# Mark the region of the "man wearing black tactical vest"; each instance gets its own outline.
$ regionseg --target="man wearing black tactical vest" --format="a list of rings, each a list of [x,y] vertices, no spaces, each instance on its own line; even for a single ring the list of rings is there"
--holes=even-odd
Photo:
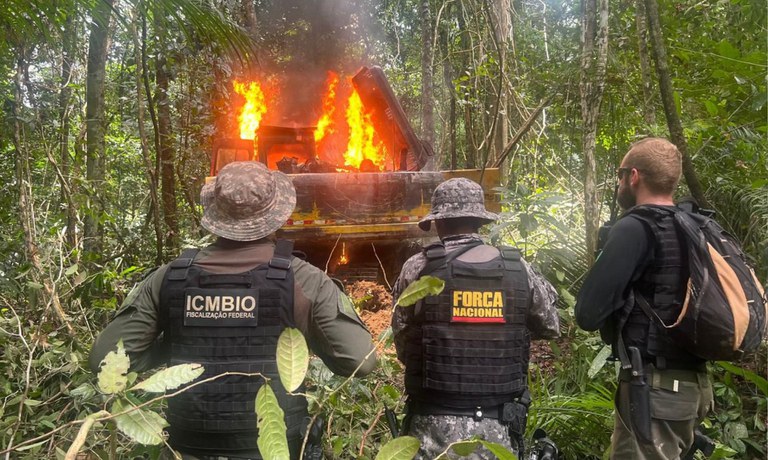
[[[288,177],[257,162],[237,162],[222,168],[213,188],[203,189],[205,210],[201,225],[218,237],[215,243],[201,250],[187,250],[177,259],[152,273],[131,291],[116,316],[96,340],[89,359],[90,366],[96,373],[105,355],[114,349],[121,338],[131,361],[131,370],[142,371],[162,364],[201,363],[205,369],[202,379],[226,372],[259,373],[269,377],[284,411],[292,460],[298,458],[302,438],[301,433],[307,421],[307,403],[304,397],[287,395],[279,382],[275,355],[278,336],[288,326],[302,331],[310,348],[335,374],[364,376],[375,368],[376,358],[370,335],[356,313],[351,302],[321,270],[291,255],[292,244],[281,240],[275,243],[271,235],[286,222],[295,205],[295,191]],[[257,447],[257,431],[254,409],[255,396],[263,381],[260,377],[227,376],[191,389],[169,400],[166,416],[169,422],[169,445],[189,460],[262,459]]]
[[[413,306],[396,308],[391,322],[398,358],[405,366],[405,383],[409,406],[402,433],[417,437],[422,444],[416,459],[433,459],[453,442],[479,436],[488,441],[498,443],[522,454],[527,407],[530,402],[527,386],[530,338],[553,338],[559,335],[559,317],[555,307],[557,296],[554,288],[521,257],[519,250],[509,247],[498,248],[484,244],[478,233],[480,227],[496,220],[498,216],[485,210],[483,190],[479,184],[464,178],[455,178],[442,183],[433,192],[431,213],[420,221],[419,226],[427,232],[433,220],[441,242],[426,247],[405,263],[393,289],[393,296],[396,300],[406,287],[422,276],[429,275],[443,279],[446,284],[441,294],[424,298]],[[483,447],[467,458],[476,459],[497,458]]]
[[[682,458],[692,446],[695,429],[713,405],[713,395],[704,360],[688,353],[675,343],[672,338],[643,312],[638,302],[646,302],[666,324],[673,324],[681,311],[687,279],[686,256],[673,224],[673,196],[681,175],[681,155],[675,145],[665,139],[647,138],[633,144],[623,159],[618,172],[619,185],[617,196],[619,204],[626,211],[610,230],[605,245],[582,285],[575,308],[577,324],[588,332],[600,329],[603,340],[614,347],[614,356],[621,359],[624,368],[619,374],[614,427],[611,444],[611,458],[617,460],[670,460]]]

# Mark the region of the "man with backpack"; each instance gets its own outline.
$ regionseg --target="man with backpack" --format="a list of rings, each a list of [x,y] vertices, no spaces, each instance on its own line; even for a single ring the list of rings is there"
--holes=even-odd
[[[646,302],[664,324],[673,324],[680,314],[685,299],[688,276],[687,250],[674,224],[675,206],[672,198],[681,176],[681,155],[675,145],[665,139],[648,138],[635,143],[624,157],[618,172],[617,202],[626,211],[611,229],[603,248],[580,290],[575,308],[576,319],[579,326],[588,331],[600,330],[602,339],[613,346],[614,356],[622,358],[622,366],[616,398],[615,421],[611,444],[611,458],[620,460],[645,459],[669,460],[681,458],[692,447],[695,429],[713,405],[713,394],[704,359],[685,350],[660,323],[651,319],[639,305]]]
[[[480,227],[496,220],[498,216],[485,210],[483,190],[480,185],[466,178],[453,178],[442,183],[434,190],[431,212],[419,222],[420,229],[428,231],[433,221],[441,242],[430,245],[406,261],[393,289],[394,300],[412,283],[426,274],[446,281],[441,294],[429,296],[410,306],[398,306],[393,314],[392,327],[398,357],[405,367],[405,386],[408,397],[407,415],[402,432],[419,438],[421,447],[416,459],[434,459],[453,442],[477,436],[509,448],[522,455],[529,396],[527,386],[530,338],[553,338],[559,335],[559,318],[555,305],[557,295],[553,287],[522,258],[519,250],[511,247],[495,247],[484,244],[478,233]],[[478,460],[496,458],[489,450],[481,448],[467,458]]]

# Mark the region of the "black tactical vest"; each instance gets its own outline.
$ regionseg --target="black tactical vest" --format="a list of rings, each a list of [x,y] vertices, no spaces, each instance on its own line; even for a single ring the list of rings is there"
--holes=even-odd
[[[662,207],[650,206],[639,206],[630,211],[626,217],[639,219],[653,235],[653,256],[651,264],[643,273],[634,287],[635,296],[642,295],[665,324],[674,324],[681,310],[688,276],[687,255],[682,246],[682,240],[675,227],[673,220],[673,212]],[[687,352],[674,342],[664,329],[649,319],[636,303],[630,313],[622,333],[625,345],[638,347],[648,362],[655,362],[660,367],[681,368],[695,368],[703,361]]]
[[[530,300],[528,278],[517,249],[501,247],[499,256],[487,262],[470,264],[455,259],[473,245],[459,247],[447,255],[444,247],[440,244],[426,248],[427,265],[421,274],[434,276],[444,280],[446,284],[441,294],[424,298],[411,308],[415,310],[409,315],[408,344],[405,354],[405,386],[410,398],[415,401],[457,408],[500,405],[511,401],[526,389],[530,342],[530,335],[525,323]]]
[[[160,296],[161,314],[165,343],[170,349],[169,365],[200,363],[206,369],[200,380],[226,372],[259,373],[271,378],[271,384],[285,413],[288,440],[293,452],[300,443],[300,426],[307,414],[307,403],[303,397],[287,395],[280,383],[276,361],[277,340],[284,328],[294,326],[293,311],[294,280],[289,256],[281,256],[277,252],[270,262],[241,274],[210,274],[193,264],[195,253],[186,251],[172,263],[164,279]],[[170,445],[179,450],[193,454],[221,455],[246,453],[250,457],[257,456],[257,423],[254,409],[256,393],[264,381],[261,377],[227,376],[193,388],[169,399],[167,413],[169,423]]]

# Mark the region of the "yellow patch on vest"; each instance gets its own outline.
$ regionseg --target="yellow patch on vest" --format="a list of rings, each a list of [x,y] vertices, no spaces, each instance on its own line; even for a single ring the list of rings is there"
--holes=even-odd
[[[503,291],[462,291],[456,290],[452,292],[452,322],[505,322],[504,316],[504,295]]]

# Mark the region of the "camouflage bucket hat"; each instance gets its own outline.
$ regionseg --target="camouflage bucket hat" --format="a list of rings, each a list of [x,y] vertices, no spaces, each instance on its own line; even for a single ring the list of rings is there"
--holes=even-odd
[[[204,210],[206,208],[213,202],[213,194],[215,187],[215,182],[209,182],[205,183],[201,189],[200,196],[200,203]]]
[[[296,199],[295,189],[289,177],[282,173],[269,170],[261,163],[253,161],[230,163],[219,171],[213,190],[213,195],[205,209],[201,225],[215,235],[235,241],[250,241],[259,239],[269,235],[277,230],[285,223],[295,207]]]
[[[484,195],[482,187],[474,181],[464,178],[454,178],[446,181],[437,186],[433,193],[430,214],[421,219],[418,225],[423,231],[429,231],[432,220],[437,220],[461,217],[472,217],[481,220],[483,225],[497,220],[499,215],[486,211],[484,203]]]

